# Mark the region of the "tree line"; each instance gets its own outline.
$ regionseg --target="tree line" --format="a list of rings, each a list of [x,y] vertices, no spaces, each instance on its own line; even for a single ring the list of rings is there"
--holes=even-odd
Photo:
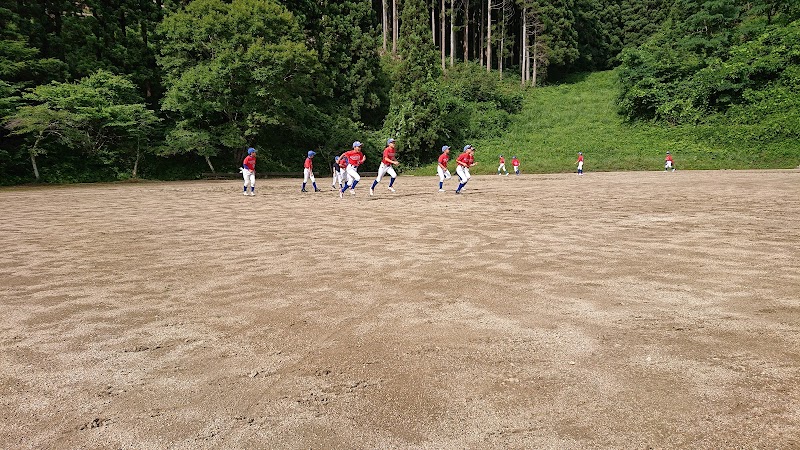
[[[621,112],[634,120],[699,120],[720,104],[730,110],[753,89],[773,83],[775,74],[792,81],[792,70],[746,73],[737,68],[751,60],[737,53],[724,74],[708,75],[734,43],[757,53],[775,45],[792,45],[797,7],[775,0],[347,0],[0,0],[0,184],[40,180],[59,182],[109,180],[142,177],[167,179],[196,177],[202,171],[228,171],[238,166],[248,146],[260,148],[259,170],[295,171],[305,151],[313,149],[325,157],[343,150],[355,139],[365,142],[365,151],[377,154],[387,135],[398,139],[398,156],[411,165],[431,161],[443,143],[459,146],[470,140],[499,134],[521,107],[524,90],[575,73],[622,66]],[[692,85],[706,93],[712,84],[719,92],[702,99],[678,87],[689,75],[696,77]],[[733,72],[750,80],[728,90],[720,81]],[[762,57],[762,65],[797,64],[795,54],[787,50],[782,61]],[[665,48],[687,59],[678,64]],[[792,88],[784,82],[773,89]]]

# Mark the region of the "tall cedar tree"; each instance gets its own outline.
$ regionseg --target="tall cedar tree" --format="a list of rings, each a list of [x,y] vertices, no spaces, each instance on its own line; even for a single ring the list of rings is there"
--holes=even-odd
[[[399,56],[401,60],[395,74],[391,95],[391,105],[386,127],[389,133],[397,138],[399,156],[407,163],[413,164],[428,159],[435,153],[433,149],[444,131],[443,114],[438,96],[438,79],[442,75],[428,19],[429,12],[426,0],[404,0],[399,33]]]

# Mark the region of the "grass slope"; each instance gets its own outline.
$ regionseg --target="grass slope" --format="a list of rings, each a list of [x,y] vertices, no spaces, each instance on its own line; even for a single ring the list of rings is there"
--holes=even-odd
[[[499,154],[506,156],[507,168],[511,170],[510,159],[515,155],[520,158],[522,173],[549,173],[574,171],[578,150],[585,154],[585,171],[662,170],[665,152],[671,151],[678,169],[718,169],[793,168],[800,165],[800,143],[791,142],[757,145],[725,139],[726,125],[706,125],[673,127],[648,123],[628,124],[616,113],[617,75],[612,71],[578,75],[567,83],[528,90],[522,112],[518,114],[503,136],[474,142],[477,160],[480,164],[472,169],[473,173],[484,174],[495,173]],[[418,175],[434,174],[436,165],[432,164],[411,172]]]

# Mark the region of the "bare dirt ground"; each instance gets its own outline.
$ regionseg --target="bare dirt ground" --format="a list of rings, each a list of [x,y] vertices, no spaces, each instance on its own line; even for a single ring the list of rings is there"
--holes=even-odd
[[[800,171],[601,173],[474,178],[463,195],[437,194],[435,178],[400,176],[396,195],[386,192],[386,180],[369,199],[365,179],[354,198],[339,199],[323,179],[324,193],[299,193],[299,180],[259,180],[257,197],[244,198],[236,181],[94,185],[0,190],[0,417],[2,448],[800,448]]]

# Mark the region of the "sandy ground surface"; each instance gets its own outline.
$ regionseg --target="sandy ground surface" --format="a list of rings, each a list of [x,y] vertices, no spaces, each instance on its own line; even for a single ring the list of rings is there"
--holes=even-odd
[[[613,173],[475,177],[462,196],[436,193],[436,178],[400,176],[395,195],[386,191],[386,180],[370,199],[366,179],[354,197],[340,200],[324,180],[325,192],[300,194],[298,180],[259,180],[257,197],[244,198],[236,181],[94,185],[0,190],[0,418],[2,448],[799,448],[800,437],[800,171]]]

